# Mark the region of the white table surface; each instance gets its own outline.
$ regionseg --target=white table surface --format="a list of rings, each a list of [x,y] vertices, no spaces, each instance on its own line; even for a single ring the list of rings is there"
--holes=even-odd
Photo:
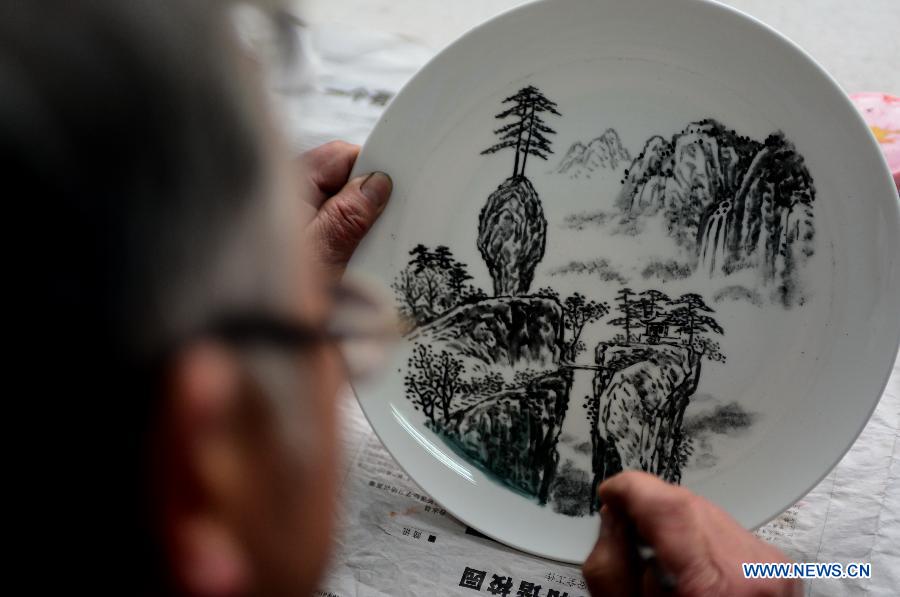
[[[847,91],[882,91],[900,95],[900,0],[730,0],[725,3],[756,17],[786,35],[806,50],[830,72]],[[496,14],[525,2],[525,0],[300,0],[300,13],[312,23],[334,22],[405,35],[433,48],[442,47],[473,26]]]

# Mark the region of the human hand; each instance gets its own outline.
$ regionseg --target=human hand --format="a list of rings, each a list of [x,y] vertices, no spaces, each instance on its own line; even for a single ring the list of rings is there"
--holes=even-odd
[[[392,182],[389,176],[380,172],[362,175],[348,181],[349,176],[359,152],[359,146],[335,140],[303,154],[298,161],[299,185],[302,198],[310,211],[310,219],[306,229],[308,246],[317,263],[329,278],[336,279],[342,275],[350,258],[357,246],[385,208],[392,190]]]
[[[600,485],[602,527],[599,540],[584,565],[583,571],[590,593],[595,596],[654,595],[674,594],[684,596],[792,596],[800,593],[800,581],[784,579],[744,579],[741,562],[789,562],[784,554],[747,531],[725,512],[707,500],[683,488],[669,484],[650,474],[632,471],[620,473]],[[638,556],[636,537],[641,537],[655,552],[658,568],[643,565]],[[666,587],[659,577],[662,570],[675,587]]]

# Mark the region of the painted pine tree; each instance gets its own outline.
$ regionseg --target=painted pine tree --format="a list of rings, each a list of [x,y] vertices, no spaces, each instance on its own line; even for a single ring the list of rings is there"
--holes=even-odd
[[[530,85],[521,89],[515,94],[503,100],[503,104],[513,104],[495,116],[501,120],[512,118],[514,120],[493,131],[498,137],[498,142],[480,153],[484,155],[491,154],[507,149],[514,149],[514,158],[513,177],[525,176],[525,170],[529,156],[535,156],[546,161],[552,152],[551,143],[547,136],[557,133],[546,124],[540,114],[547,113],[561,116],[556,103],[550,100],[536,87]]]
[[[510,106],[496,115],[497,120],[511,120],[493,132],[498,138],[495,144],[481,152],[483,156],[510,149],[514,151],[513,175],[506,180],[490,196],[479,216],[478,248],[493,279],[495,296],[513,296],[526,294],[533,280],[535,268],[542,258],[545,250],[547,225],[540,200],[532,183],[525,175],[529,155],[545,160],[553,153],[549,136],[556,132],[544,122],[543,114],[561,115],[555,102],[551,101],[536,87],[529,85],[502,101]]]

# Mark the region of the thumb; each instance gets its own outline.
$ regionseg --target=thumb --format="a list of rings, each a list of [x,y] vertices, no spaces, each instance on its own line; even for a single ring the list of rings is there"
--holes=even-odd
[[[639,567],[634,555],[635,551],[632,536],[633,532],[626,518],[621,514],[611,510],[605,504],[600,511],[601,521],[600,536],[593,550],[581,569],[591,595],[618,596],[630,596],[638,594],[637,574]]]
[[[327,200],[318,211],[308,228],[311,248],[319,263],[327,274],[340,277],[357,246],[385,208],[392,190],[392,182],[389,176],[382,172],[376,172],[351,179],[336,195]]]

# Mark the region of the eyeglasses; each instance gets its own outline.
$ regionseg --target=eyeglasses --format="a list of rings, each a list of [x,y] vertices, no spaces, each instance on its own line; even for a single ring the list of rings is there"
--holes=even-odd
[[[220,315],[204,328],[202,335],[217,339],[231,346],[242,348],[262,346],[288,352],[304,351],[323,342],[334,343],[342,355],[348,375],[353,380],[363,379],[378,371],[388,358],[391,349],[400,336],[396,314],[389,301],[374,285],[346,278],[331,289],[332,307],[329,315],[322,324],[309,324],[286,316],[253,310],[232,312]]]

